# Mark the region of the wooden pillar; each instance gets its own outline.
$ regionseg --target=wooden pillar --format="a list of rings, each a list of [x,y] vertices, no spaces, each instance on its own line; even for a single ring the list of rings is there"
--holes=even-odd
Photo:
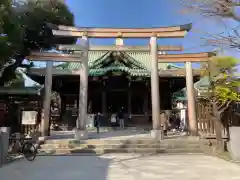
[[[144,94],[144,109],[143,107],[144,111],[144,115],[146,119],[146,122],[148,122],[148,117],[149,119],[148,112],[148,90],[147,88]]]
[[[130,116],[132,112],[132,91],[131,86],[131,82],[129,79],[128,88],[128,116]]]
[[[160,105],[159,88],[159,84],[158,65],[158,58],[157,41],[157,37],[151,37],[150,42],[151,63],[151,92],[152,110],[152,117],[153,129],[152,133],[151,133],[153,137],[158,139],[160,134],[159,133],[161,132],[156,132],[161,129],[160,120]]]
[[[107,113],[107,107],[106,100],[107,96],[106,98],[106,92],[105,85],[102,90],[102,100],[101,98],[102,102],[102,113],[105,117]]]
[[[43,117],[41,123],[41,136],[44,137],[48,136],[49,135],[49,131],[50,113],[51,96],[52,90],[52,75],[53,61],[47,61],[46,64],[45,80],[44,91],[43,111]]]
[[[188,122],[189,127],[188,128],[191,135],[197,135],[197,123],[196,114],[195,97],[194,84],[193,80],[193,76],[192,63],[190,62],[186,62],[186,85],[187,91],[188,109]]]
[[[61,108],[60,121],[63,122],[63,118],[66,112],[66,96],[62,95],[61,95]]]
[[[88,50],[82,53],[84,53],[84,55],[81,62],[82,65],[80,69],[80,75],[79,100],[78,112],[77,129],[79,131],[85,131],[86,129],[87,112],[88,104],[87,106],[88,99],[87,101],[88,91]],[[83,37],[84,40],[82,44],[84,44],[88,49],[89,44],[88,39],[87,37]],[[85,138],[85,134],[80,134],[81,137],[77,137],[80,138]]]

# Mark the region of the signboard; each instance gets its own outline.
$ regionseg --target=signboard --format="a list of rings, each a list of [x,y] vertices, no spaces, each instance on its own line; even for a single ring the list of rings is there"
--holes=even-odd
[[[22,111],[22,124],[25,125],[35,125],[36,123],[37,115],[37,111]]]
[[[89,128],[94,127],[94,114],[88,114],[87,122],[86,123],[86,127],[88,127]]]
[[[4,103],[0,103],[0,110],[5,111],[6,111],[6,104]]]

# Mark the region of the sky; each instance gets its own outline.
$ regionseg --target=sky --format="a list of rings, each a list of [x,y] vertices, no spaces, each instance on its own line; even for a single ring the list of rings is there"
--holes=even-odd
[[[192,23],[193,27],[192,29],[185,38],[173,39],[162,39],[158,40],[158,45],[180,45],[184,46],[185,52],[192,52],[211,51],[216,49],[213,47],[201,45],[205,42],[199,38],[204,37],[204,32],[220,33],[226,30],[223,21],[217,18],[213,19],[208,17],[206,18],[193,13],[183,14],[182,11],[184,8],[180,0],[108,0],[66,0],[66,4],[68,5],[70,10],[75,15],[75,25],[82,27],[92,27],[137,28],[144,28],[179,25],[183,24]],[[147,45],[149,40],[137,39],[128,39],[123,41],[125,45]],[[102,45],[109,45],[114,43],[114,39],[92,39],[89,44]],[[236,23],[229,21],[225,21],[226,24],[231,27],[235,27]],[[227,51],[228,54],[239,56],[236,52]],[[31,84],[28,80],[27,84]]]

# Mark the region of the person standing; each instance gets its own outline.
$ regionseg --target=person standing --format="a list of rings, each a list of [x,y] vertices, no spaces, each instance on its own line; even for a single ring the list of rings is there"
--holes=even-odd
[[[123,107],[118,111],[117,116],[119,120],[120,128],[123,129],[124,129],[124,118]]]
[[[110,126],[115,128],[117,125],[117,121],[116,114],[112,114],[110,120],[111,124],[112,125]]]
[[[186,106],[184,102],[183,102],[180,109],[180,114],[181,124],[180,125],[181,129],[180,127],[181,131],[185,131],[187,127],[186,126]]]
[[[99,111],[95,116],[94,121],[94,125],[97,130],[97,134],[99,134],[100,124],[101,113],[100,115]]]

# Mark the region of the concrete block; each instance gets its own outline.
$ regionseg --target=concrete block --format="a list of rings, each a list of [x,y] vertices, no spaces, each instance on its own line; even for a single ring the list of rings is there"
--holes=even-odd
[[[75,139],[79,141],[80,140],[87,140],[88,138],[88,132],[85,130],[77,130],[76,128],[75,133]]]
[[[163,140],[164,139],[164,135],[163,130],[151,130],[150,134],[152,138],[158,141]]]

